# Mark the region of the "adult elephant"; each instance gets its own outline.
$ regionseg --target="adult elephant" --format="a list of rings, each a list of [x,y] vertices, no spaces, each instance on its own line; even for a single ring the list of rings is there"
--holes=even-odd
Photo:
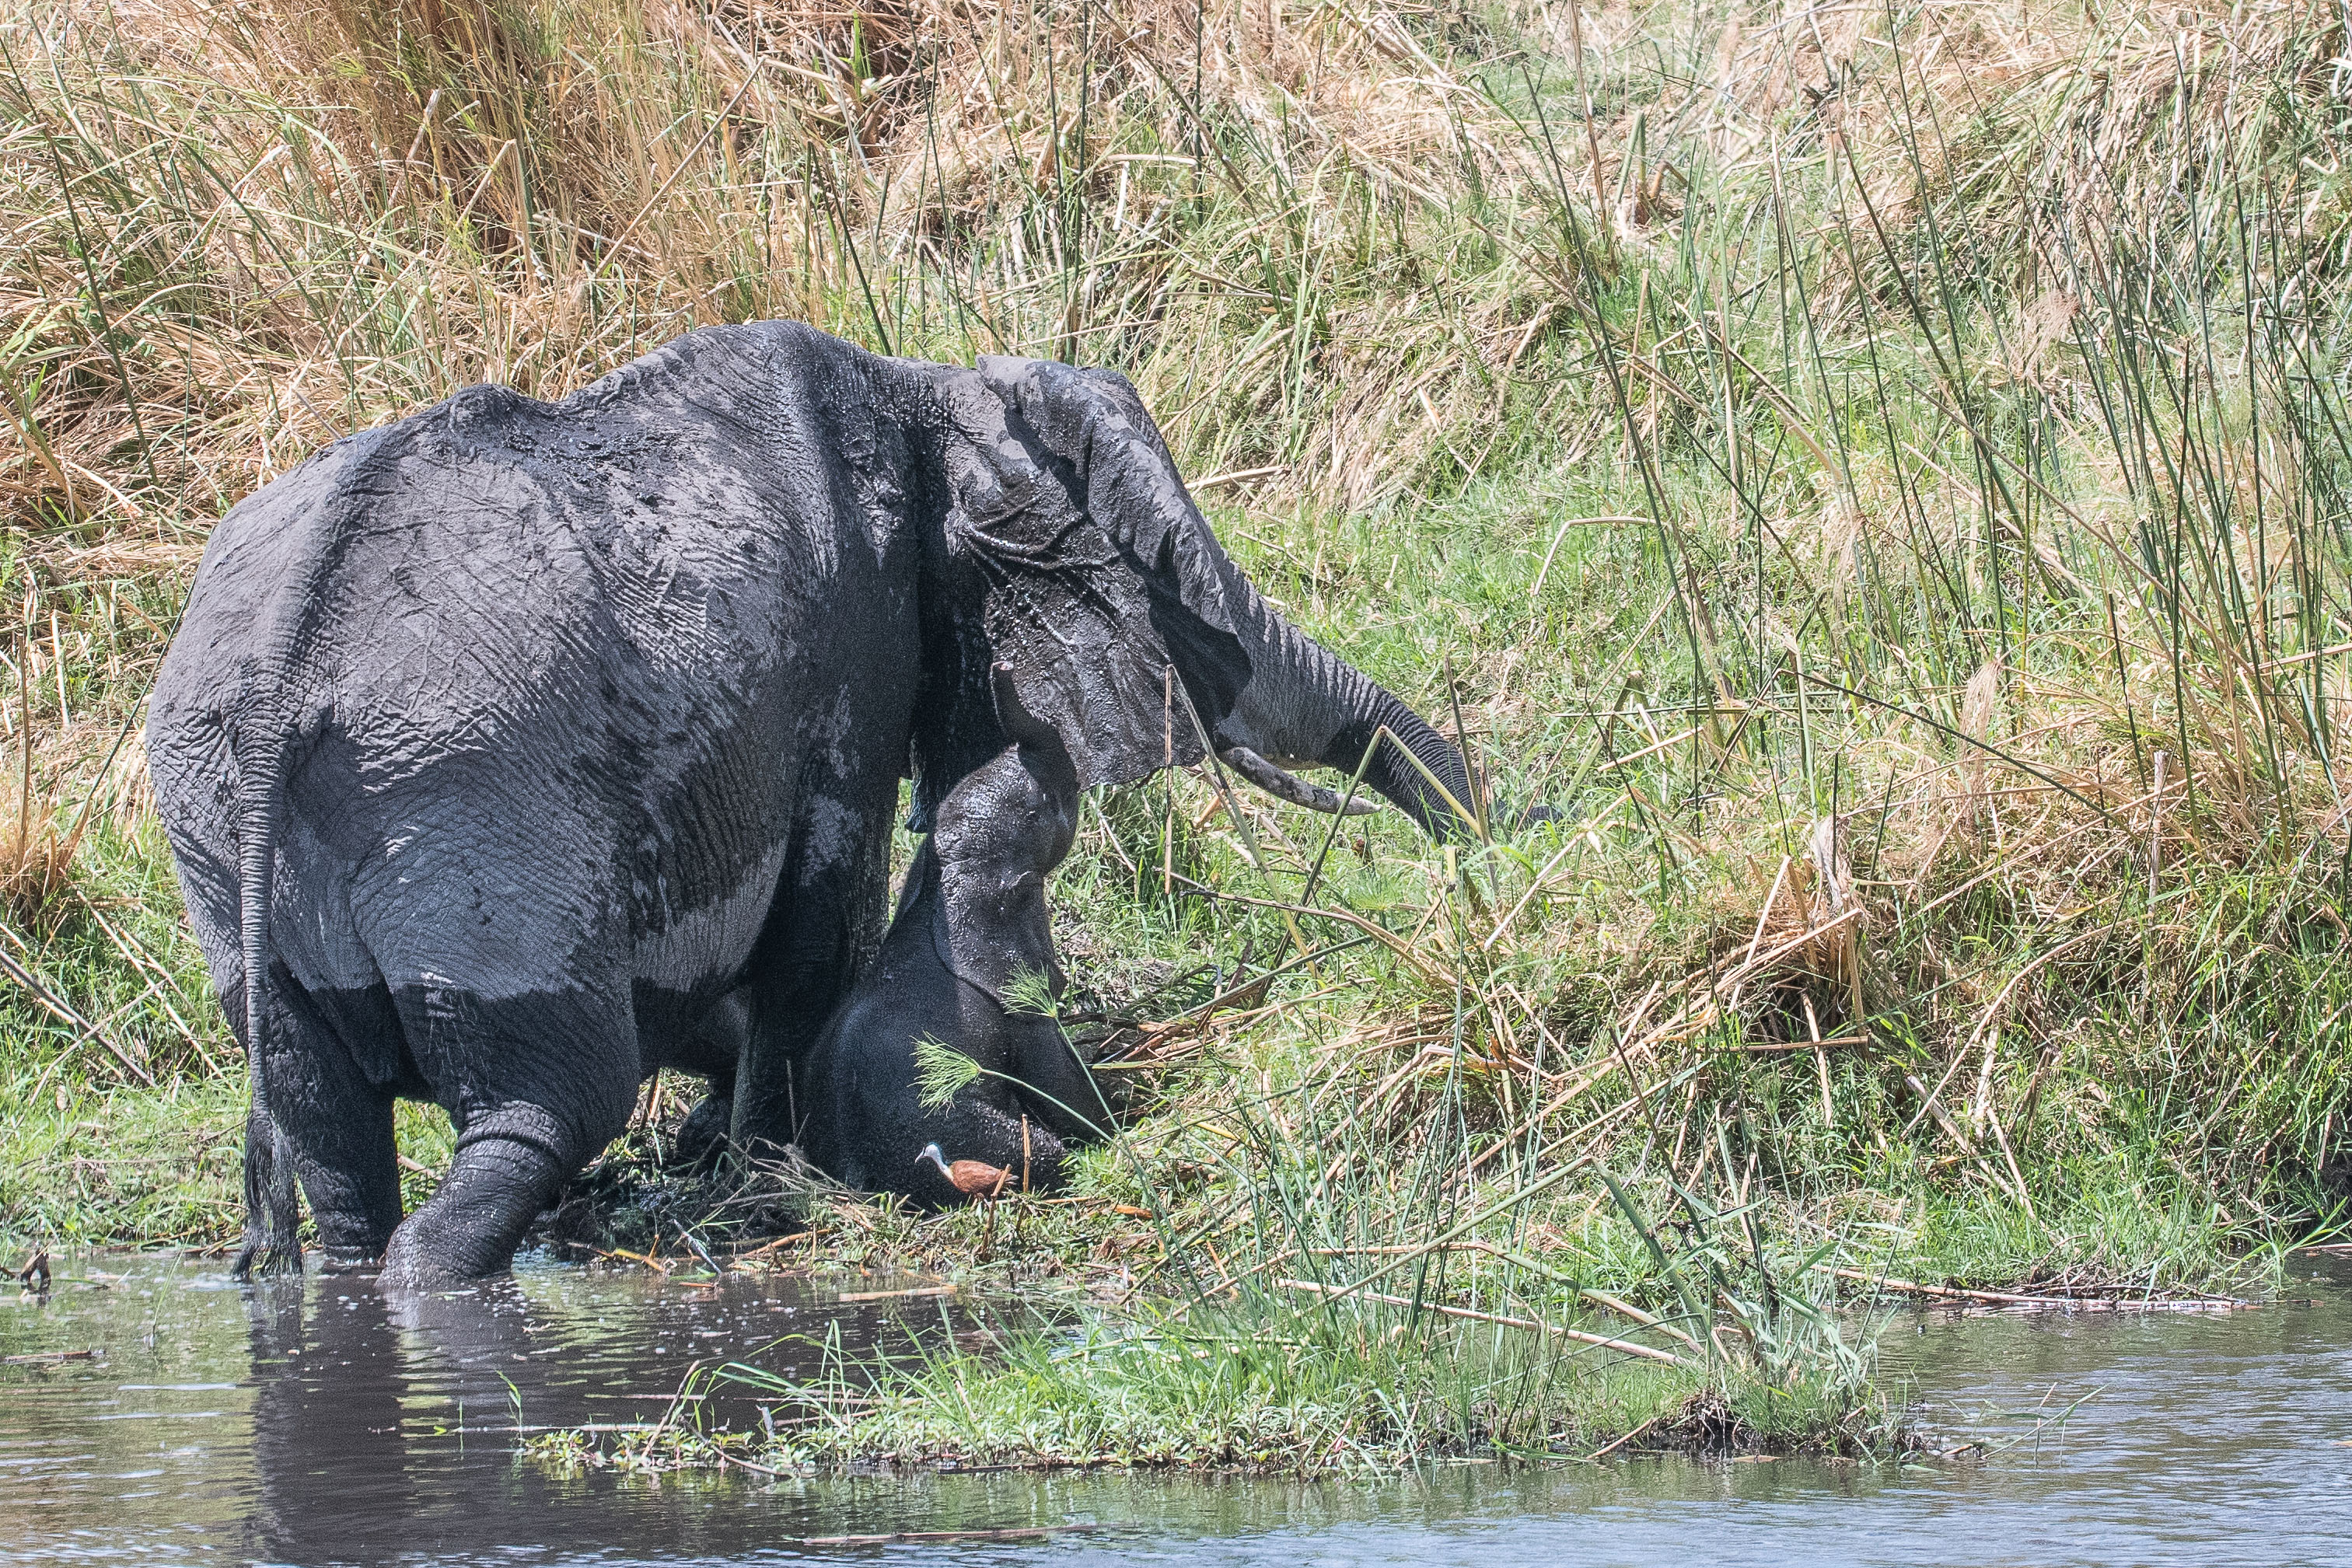
[[[766,323],[697,331],[552,405],[487,386],[332,445],[237,506],[215,530],[152,701],[147,753],[195,932],[252,1067],[245,1267],[295,1262],[293,1171],[330,1253],[383,1260],[388,1279],[416,1285],[497,1272],[557,1187],[624,1126],[644,1076],[664,1065],[733,1080],[736,1137],[789,1136],[789,1072],[878,941],[898,780],[911,768],[919,820],[966,771],[1002,749],[989,671],[1008,664],[1023,706],[1060,733],[1085,784],[1114,784],[1200,755],[1188,704],[1231,758],[1276,787],[1307,790],[1283,766],[1356,767],[1383,726],[1365,781],[1435,831],[1469,796],[1459,754],[1398,700],[1283,622],[1213,540],[1133,389],[1117,374],[1003,358],[968,370],[877,357],[799,324]],[[457,1125],[455,1161],[433,1198],[403,1221],[391,1118],[395,1096],[437,1099]],[[701,1024],[723,996],[749,1019],[731,1056]]]

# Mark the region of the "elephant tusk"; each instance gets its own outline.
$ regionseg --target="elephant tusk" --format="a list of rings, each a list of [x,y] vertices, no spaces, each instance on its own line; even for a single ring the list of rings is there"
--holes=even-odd
[[[1220,751],[1221,758],[1240,775],[1270,795],[1318,812],[1366,815],[1380,809],[1376,800],[1359,794],[1344,802],[1333,790],[1300,779],[1266,760],[1264,757],[1245,747],[1234,746]]]

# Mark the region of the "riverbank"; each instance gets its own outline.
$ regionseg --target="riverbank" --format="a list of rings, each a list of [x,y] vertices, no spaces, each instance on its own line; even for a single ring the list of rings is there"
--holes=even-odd
[[[1340,828],[1195,770],[1094,796],[1054,891],[1072,1029],[1121,1088],[1125,1125],[1058,1199],[932,1219],[797,1188],[765,1207],[826,1260],[895,1262],[1101,1314],[1085,1358],[953,1364],[868,1436],[887,1451],[1223,1453],[1257,1421],[1282,1454],[1597,1444],[1710,1390],[1758,1433],[1837,1435],[1882,1408],[1864,1351],[1830,1329],[1833,1303],[1881,1277],[1973,1289],[2074,1282],[2156,1291],[2262,1288],[2284,1243],[2338,1214],[2352,1056],[2344,890],[2352,862],[2336,748],[2352,688],[2352,417],[2341,244],[2330,11],[1946,6],[1785,19],[1734,9],[1218,7],[973,15],[947,5],[732,22],[605,1],[413,22],[403,8],[142,5],[84,27],[68,6],[5,3],[0,351],[15,444],[0,450],[0,603],[24,606],[1,689],[15,784],[0,817],[0,1245],[223,1244],[236,1233],[236,1058],[183,923],[136,748],[139,707],[210,521],[320,443],[487,378],[551,397],[698,323],[782,314],[907,354],[1037,353],[1118,366],[1138,382],[1221,537],[1284,611],[1465,740],[1483,775],[1479,841],[1440,850],[1389,812]],[[446,1121],[410,1106],[400,1123],[412,1204],[447,1156]],[[692,1249],[625,1202],[638,1251]]]
[[[91,1554],[175,1563],[218,1555],[372,1562],[417,1555],[467,1567],[572,1556],[633,1565],[899,1544],[954,1568],[1034,1561],[1184,1562],[1247,1568],[1313,1559],[1551,1564],[1605,1551],[1612,1562],[1666,1565],[1702,1557],[1849,1565],[1905,1561],[1933,1536],[1940,1561],[1998,1565],[2032,1540],[2046,1559],[2201,1564],[2259,1535],[2281,1562],[2326,1562],[2340,1540],[2345,1413],[2339,1368],[2352,1339],[2352,1279],[2297,1261],[2291,1301],[2245,1312],[2097,1315],[1903,1313],[1886,1339],[1885,1375],[1910,1391],[1931,1448],[1895,1464],[1838,1457],[1643,1454],[1630,1444],[1591,1463],[1520,1465],[1499,1454],[1358,1468],[1342,1479],[1094,1467],[1006,1470],[973,1466],[772,1478],[743,1469],[652,1474],[516,1461],[515,1445],[552,1426],[649,1427],[688,1409],[669,1400],[692,1359],[755,1356],[780,1333],[823,1317],[853,1346],[888,1332],[887,1303],[841,1302],[789,1278],[738,1276],[714,1291],[628,1272],[530,1266],[487,1300],[446,1301],[423,1319],[350,1276],[225,1291],[216,1268],[150,1257],[97,1260],[104,1276],[0,1313],[0,1436],[13,1462],[0,1476],[0,1501],[22,1508],[29,1550],[63,1540]],[[756,1402],[743,1399],[735,1424],[759,1434]]]

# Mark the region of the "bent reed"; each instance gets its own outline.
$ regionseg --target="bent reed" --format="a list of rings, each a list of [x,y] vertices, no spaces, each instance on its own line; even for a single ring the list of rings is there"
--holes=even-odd
[[[1591,1454],[1622,1437],[1886,1448],[1898,1427],[1847,1300],[1896,1281],[2108,1301],[2262,1286],[2284,1249],[2338,1215],[2352,1062],[2352,810],[2334,727],[2352,699],[2352,431],[2342,13],[2304,4],[1611,7],[1518,0],[1476,9],[1345,0],[887,1],[869,10],[734,0],[0,1],[0,573],[10,800],[0,802],[0,1230],[20,1246],[219,1241],[234,1232],[241,1069],[180,915],[136,747],[140,706],[212,520],[322,443],[486,379],[551,398],[697,325],[793,316],[884,351],[953,361],[1005,351],[1115,366],[1136,381],[1224,543],[1283,610],[1465,741],[1483,777],[1477,842],[1434,848],[1392,813],[1338,823],[1253,795],[1213,766],[1094,797],[1055,890],[1070,1027],[1103,1052],[1127,1122],[1067,1189],[925,1219],[786,1177],[796,1237],[762,1260],[937,1270],[1012,1303],[983,1350],[958,1339],[788,1387],[754,1366],[719,1373],[772,1406],[760,1435],[648,1428],[544,1446],[572,1463],[1151,1462],[1328,1469],[1452,1454]],[[731,1215],[639,1195],[637,1249],[723,1244]],[[413,1205],[447,1156],[444,1119],[403,1107]],[[624,1191],[676,1127],[656,1114],[587,1183]]]

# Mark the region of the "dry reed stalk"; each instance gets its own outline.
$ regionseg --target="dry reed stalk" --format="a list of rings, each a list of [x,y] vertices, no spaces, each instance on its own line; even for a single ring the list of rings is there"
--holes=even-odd
[[[1278,1287],[1320,1297],[1335,1297],[1352,1293],[1360,1299],[1381,1304],[1411,1308],[1447,1317],[1524,1329],[1676,1366],[1689,1365],[1685,1359],[1656,1348],[1532,1319],[1510,1316],[1371,1291],[1350,1291],[1307,1281],[1285,1279],[1273,1281]]]
[[[88,811],[78,813],[70,828],[61,830],[57,820],[61,803],[58,786],[36,793],[34,766],[33,710],[27,673],[31,658],[17,661],[19,733],[14,818],[0,831],[0,907],[16,926],[37,932],[53,926],[73,885],[73,865],[90,821]]]
[[[100,1045],[125,1072],[149,1088],[155,1087],[155,1079],[146,1064],[47,985],[39,976],[9,953],[0,949],[0,972],[28,994],[41,1009],[73,1028],[83,1038]],[[13,931],[0,932],[21,949],[23,945]]]

